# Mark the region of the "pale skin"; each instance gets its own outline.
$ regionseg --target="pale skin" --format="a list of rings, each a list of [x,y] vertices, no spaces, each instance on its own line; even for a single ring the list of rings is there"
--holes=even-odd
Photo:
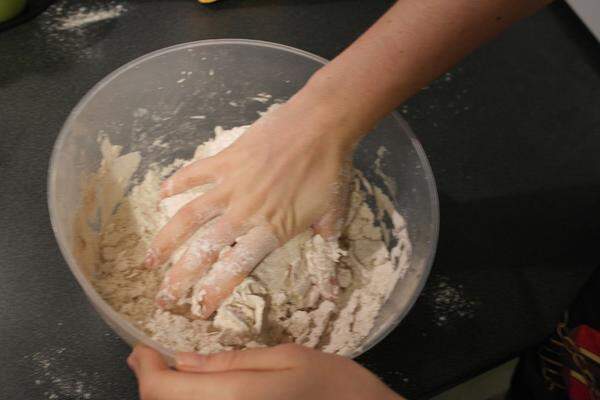
[[[175,369],[170,369],[158,353],[148,347],[138,346],[126,361],[138,378],[140,397],[144,400],[231,400],[235,399],[254,400],[294,400],[331,399],[360,400],[364,399],[397,400],[401,398],[388,388],[370,372],[347,358],[329,354],[292,344],[288,344],[262,349],[254,349],[236,352],[224,352],[204,357],[194,353],[181,353],[177,355]]]
[[[547,4],[549,0],[400,0],[352,45],[314,75],[300,91],[281,107],[255,122],[241,139],[214,157],[197,161],[180,170],[162,184],[161,196],[168,197],[206,183],[216,184],[211,191],[183,207],[157,235],[151,245],[145,263],[150,269],[159,266],[201,226],[212,220],[211,229],[195,243],[167,273],[156,301],[160,307],[169,308],[205,275],[211,276],[211,285],[205,285],[201,317],[209,318],[220,304],[266,255],[296,235],[310,228],[327,239],[336,240],[343,225],[346,207],[349,163],[356,144],[381,118],[484,42],[493,37],[517,20],[530,14]],[[282,369],[274,359],[277,355],[291,357],[289,353],[267,349],[250,351],[247,356],[227,355],[221,357],[243,358],[245,363],[240,369],[232,362],[231,367],[208,373],[204,369],[188,370],[178,364],[177,372],[162,368],[173,384],[173,389],[181,391],[181,397],[164,397],[144,389],[147,399],[228,399],[247,398],[255,389],[260,399],[332,398],[331,388],[325,385],[314,387],[311,368],[302,369],[302,365]],[[314,352],[295,349],[293,354],[307,362],[326,363],[332,367],[326,374],[342,398],[385,398],[391,394],[378,391],[383,384],[350,361]],[[244,396],[219,397],[219,386],[238,381],[247,383]],[[343,375],[357,374],[373,392],[365,393],[343,382]],[[157,368],[157,356],[148,349],[141,349],[148,357],[140,359],[135,370],[142,386],[142,368],[147,358]],[[221,255],[222,268],[210,269],[225,246],[234,246]],[[263,393],[258,382],[264,377],[269,380],[270,393]],[[262,363],[264,351],[272,362]],[[305,382],[291,384],[290,376]]]

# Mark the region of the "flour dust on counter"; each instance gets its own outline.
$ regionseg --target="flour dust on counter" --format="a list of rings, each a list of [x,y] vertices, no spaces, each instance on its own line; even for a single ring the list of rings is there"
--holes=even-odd
[[[94,39],[99,32],[106,24],[116,20],[128,12],[130,6],[124,1],[91,1],[83,2],[71,0],[62,0],[52,5],[35,20],[39,31],[38,35],[50,46],[63,54],[67,54],[78,60],[94,59],[102,56],[101,50],[95,47],[96,42]]]
[[[470,319],[474,318],[479,302],[471,298],[466,295],[462,284],[455,285],[450,282],[449,278],[442,276],[434,277],[433,276],[431,289],[424,293],[425,297],[429,299],[434,311],[434,322],[437,326],[442,327],[450,324],[460,319]]]
[[[67,353],[71,352],[65,347],[49,347],[24,357],[25,360],[31,362],[31,370],[33,377],[33,384],[43,390],[44,399],[50,400],[69,399],[92,399],[94,394],[98,391],[98,387],[106,384],[98,373],[91,373],[87,371],[73,369],[70,361],[73,357]]]

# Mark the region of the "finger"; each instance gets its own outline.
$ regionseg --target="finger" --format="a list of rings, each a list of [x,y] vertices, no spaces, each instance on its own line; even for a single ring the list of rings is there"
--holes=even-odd
[[[339,196],[335,205],[327,212],[312,226],[314,234],[319,235],[328,241],[337,241],[341,235],[347,220],[350,200],[349,191],[350,190],[344,189],[344,192]]]
[[[250,349],[242,351],[228,351],[207,355],[203,355],[196,353],[178,353],[175,358],[176,362],[176,368],[181,371],[192,372],[203,372],[254,371],[281,370],[292,368],[305,361],[310,355],[311,350],[295,344],[287,344],[278,346],[256,349]]]
[[[231,387],[236,377],[211,377],[183,372],[178,372],[171,370],[158,352],[146,346],[137,346],[128,359],[128,363],[137,377],[141,400],[176,400],[208,398],[217,400],[227,398],[227,391],[223,391],[223,385],[228,383]]]
[[[192,241],[183,255],[165,275],[157,296],[157,304],[163,308],[170,308],[181,298],[186,295],[189,290],[199,279],[205,275],[207,271],[218,258],[219,254],[224,247],[232,244],[238,236],[243,235],[242,224],[232,223],[227,217],[221,217],[214,225],[207,229],[205,233],[198,238]]]
[[[216,181],[216,173],[219,169],[220,162],[218,158],[214,156],[195,161],[188,165],[180,169],[174,174],[162,183],[160,192],[161,198],[169,197],[183,192],[200,185]]]
[[[196,290],[203,294],[200,318],[209,318],[220,305],[233,291],[252,271],[257,264],[265,257],[279,246],[279,242],[271,228],[260,226],[252,229],[245,235],[239,238],[235,246],[228,252],[221,257],[220,261],[216,263],[201,282]]]
[[[142,345],[137,345],[127,360],[128,365],[132,368],[138,377],[152,373],[169,370],[169,369],[167,364],[159,353],[155,350],[149,347]]]
[[[234,399],[255,400],[262,400],[273,397],[269,388],[269,384],[281,377],[275,376],[275,374],[280,374],[284,371],[266,372],[244,371],[237,371],[220,374],[204,374],[175,371],[169,371],[154,381],[145,380],[140,383],[140,400],[230,400]]]
[[[320,218],[313,226],[313,231],[315,235],[319,235],[328,241],[334,241],[338,240],[341,234],[344,224],[344,218],[340,214],[340,212],[336,209],[332,209]]]
[[[153,239],[144,261],[145,266],[149,268],[157,267],[167,261],[173,252],[193,235],[200,227],[220,214],[225,204],[225,197],[215,191],[211,191],[191,201],[179,210],[159,232]]]
[[[340,175],[339,182],[335,189],[335,202],[330,208],[313,226],[313,232],[322,236],[325,240],[332,241],[338,240],[344,228],[347,219],[350,202],[350,182],[352,178],[351,165],[347,165],[342,171]]]

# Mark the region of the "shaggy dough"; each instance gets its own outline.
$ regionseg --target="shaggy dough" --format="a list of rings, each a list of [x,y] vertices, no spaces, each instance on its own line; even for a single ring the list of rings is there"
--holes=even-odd
[[[125,195],[125,186],[140,163],[140,157],[134,153],[119,155],[121,149],[106,142],[102,145],[104,157],[101,168],[89,181],[75,229],[76,256],[89,270],[93,284],[103,298],[116,310],[158,342],[176,351],[193,351],[208,353],[224,350],[265,346],[291,341],[330,352],[349,356],[359,349],[369,334],[382,307],[396,283],[409,267],[411,248],[404,220],[393,208],[392,203],[378,188],[374,187],[357,171],[354,180],[348,224],[339,243],[328,242],[308,231],[297,236],[265,258],[220,307],[213,319],[206,321],[195,318],[202,295],[195,286],[180,303],[189,307],[187,312],[178,314],[156,308],[154,300],[165,271],[186,247],[181,248],[163,268],[148,270],[143,267],[143,260],[151,239],[176,211],[188,201],[208,190],[210,186],[204,186],[162,201],[157,211],[159,185],[163,179],[186,162],[180,160],[167,167],[155,165],[149,168],[143,180]],[[244,126],[226,130],[216,127],[215,138],[197,147],[194,159],[214,155],[235,141],[248,128]],[[395,246],[391,246],[390,233],[381,226],[384,211],[390,215]],[[367,203],[368,196],[381,208],[376,215]],[[91,221],[101,214],[101,219],[94,230]]]

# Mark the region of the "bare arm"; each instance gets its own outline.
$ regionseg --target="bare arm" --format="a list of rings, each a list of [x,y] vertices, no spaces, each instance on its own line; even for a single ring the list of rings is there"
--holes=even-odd
[[[189,203],[158,233],[149,250],[146,263],[149,268],[159,266],[203,224],[214,218],[214,228],[197,243],[192,243],[180,261],[168,271],[157,300],[162,307],[168,308],[203,276],[208,276],[201,317],[208,318],[260,260],[277,246],[310,227],[319,235],[335,237],[340,225],[343,198],[330,188],[338,185],[355,143],[381,118],[482,43],[496,35],[512,23],[542,7],[549,0],[400,0],[372,27],[346,50],[314,75],[301,91],[280,108],[257,121],[241,139],[217,156],[194,162],[164,182],[162,196],[168,197],[208,182],[218,183],[209,193]],[[281,347],[244,351],[244,358],[231,352],[200,360],[197,355],[179,355],[177,371],[169,370],[158,354],[147,349],[137,349],[128,361],[138,377],[142,397],[177,399],[209,394],[224,394],[222,387],[231,388],[228,399],[278,398],[299,399],[309,397],[318,400],[361,394],[361,398],[398,398],[379,381],[351,361],[299,348]],[[210,268],[223,247],[234,243],[239,252],[230,251],[221,258],[220,268]],[[255,380],[265,378],[269,390],[264,394]],[[219,369],[220,364],[229,366],[226,370]]]
[[[311,96],[318,96],[338,114],[347,117],[352,124],[366,130],[424,86],[445,72],[469,53],[501,32],[516,21],[535,12],[551,1],[544,0],[400,0],[352,45],[316,74],[301,93]]]
[[[315,74],[299,92],[283,106],[259,120],[233,145],[217,155],[188,165],[166,181],[163,187],[163,196],[168,197],[208,182],[217,182],[211,191],[182,208],[158,234],[151,245],[146,263],[150,268],[160,265],[201,226],[215,218],[213,229],[197,241],[168,272],[158,297],[158,303],[165,308],[170,307],[202,277],[209,276],[203,282],[202,317],[206,319],[267,254],[296,235],[310,228],[324,237],[336,238],[344,218],[344,190],[331,190],[344,186],[345,169],[355,143],[381,118],[468,53],[518,19],[530,14],[547,3],[547,0],[400,0],[371,28],[345,51]],[[218,268],[210,268],[224,248],[234,243],[238,244],[222,258]]]

